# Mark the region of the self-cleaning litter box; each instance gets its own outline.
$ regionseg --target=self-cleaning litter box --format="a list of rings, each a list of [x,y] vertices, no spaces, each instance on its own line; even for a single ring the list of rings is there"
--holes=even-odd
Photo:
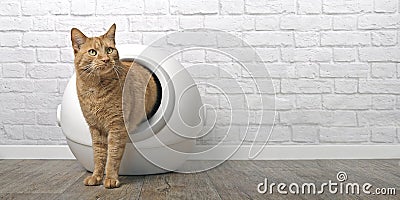
[[[183,165],[194,148],[196,136],[199,134],[203,127],[202,102],[199,92],[191,76],[180,63],[161,50],[139,45],[119,45],[117,47],[121,60],[132,60],[146,67],[154,73],[159,81],[162,89],[162,96],[160,106],[153,116],[149,119],[142,122],[134,132],[129,133],[130,141],[127,143],[125,152],[121,163],[119,175],[134,175],[153,174],[178,170]],[[76,158],[88,171],[93,171],[94,166],[92,146],[91,138],[88,126],[83,116],[77,96],[76,85],[76,75],[74,74],[71,78],[65,90],[62,102],[59,106],[57,112],[57,119],[67,140],[69,147]]]

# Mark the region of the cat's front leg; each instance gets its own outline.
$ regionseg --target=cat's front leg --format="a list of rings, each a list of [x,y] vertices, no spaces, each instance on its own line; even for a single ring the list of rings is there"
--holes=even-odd
[[[84,183],[85,185],[90,186],[100,185],[102,183],[107,157],[107,135],[101,132],[96,128],[94,127],[90,127],[90,130],[92,138],[92,145],[94,156],[94,170],[92,175],[85,178]]]
[[[118,179],[118,174],[121,161],[125,148],[128,135],[127,134],[125,130],[125,128],[120,128],[125,126],[122,126],[118,128],[110,131],[108,135],[108,154],[106,168],[106,176],[103,184],[105,188],[116,188],[120,186],[120,183]]]

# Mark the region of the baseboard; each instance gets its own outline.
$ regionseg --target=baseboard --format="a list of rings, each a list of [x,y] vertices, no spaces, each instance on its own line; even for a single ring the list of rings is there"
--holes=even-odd
[[[400,159],[400,145],[267,145],[255,159],[256,160],[304,160],[327,159]],[[0,145],[0,159],[75,159],[67,145]],[[229,160],[248,160],[250,146],[243,144]],[[234,152],[237,146],[223,146],[220,151],[227,152]],[[209,160],[201,156],[192,157],[193,160]],[[208,149],[209,146],[198,146],[197,149]],[[216,159],[224,159],[222,158],[213,158]]]
[[[67,145],[0,145],[0,159],[76,159],[72,153]]]
[[[306,160],[329,159],[400,159],[400,145],[267,145],[253,160]],[[242,145],[230,159],[231,160],[249,160],[249,152],[251,148],[249,145]],[[227,146],[221,149],[221,151],[227,151],[232,152],[237,147],[233,146]],[[193,160],[202,160],[205,158],[199,157]]]

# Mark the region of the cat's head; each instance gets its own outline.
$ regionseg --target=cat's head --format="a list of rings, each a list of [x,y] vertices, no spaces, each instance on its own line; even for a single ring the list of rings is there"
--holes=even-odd
[[[81,31],[76,28],[71,29],[71,39],[75,57],[75,64],[76,70],[78,74],[87,73],[91,75],[101,76],[114,75],[114,70],[115,64],[119,59],[118,51],[115,47],[115,34],[116,26],[114,23],[110,28],[105,34],[98,37],[88,37],[84,35]]]

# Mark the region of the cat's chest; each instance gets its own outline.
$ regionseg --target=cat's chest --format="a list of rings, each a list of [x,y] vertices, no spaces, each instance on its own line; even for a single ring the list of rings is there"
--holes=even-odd
[[[98,98],[99,94],[99,90],[97,88],[89,87],[91,88],[87,88],[85,94],[87,95],[84,95],[88,97],[86,98],[89,98],[93,100]]]
[[[81,88],[80,89],[78,93],[79,99],[81,104],[83,105],[80,105],[88,108],[97,104],[98,104],[100,99],[99,98],[100,94],[99,96],[100,91],[95,88],[83,88],[85,87]]]
[[[80,95],[83,102],[83,103],[91,108],[94,107],[99,107],[103,105],[108,101],[109,101],[108,97],[112,91],[107,91],[101,90],[98,88],[92,87],[88,87],[90,88],[84,88],[81,93]]]
[[[115,115],[116,111],[121,107],[115,102],[119,102],[118,101],[115,94],[111,94],[110,92],[106,93],[102,91],[95,88],[87,88],[80,96],[80,100],[83,113],[86,119],[89,124],[96,124],[97,122],[106,120],[109,116]]]
[[[101,88],[97,87],[82,87],[80,93],[80,99],[81,103],[83,103],[85,107],[90,110],[96,109],[97,110],[120,101],[120,97],[122,92],[119,88],[109,87],[111,86],[106,86]]]

